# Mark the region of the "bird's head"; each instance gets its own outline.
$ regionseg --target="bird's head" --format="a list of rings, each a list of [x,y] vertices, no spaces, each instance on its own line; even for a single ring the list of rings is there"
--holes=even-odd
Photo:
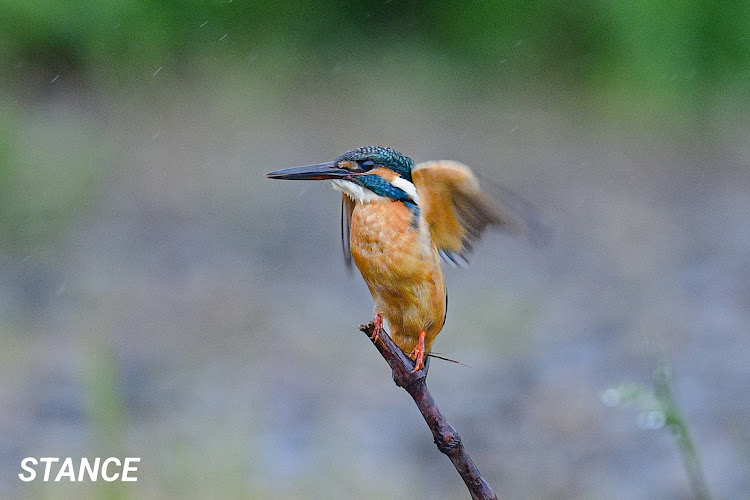
[[[301,180],[321,180],[328,179],[332,181],[335,189],[342,191],[355,201],[366,203],[384,198],[416,205],[419,201],[416,189],[413,183],[411,174],[414,163],[410,158],[390,148],[374,146],[367,146],[345,152],[332,162],[285,169],[268,173],[267,177],[274,179]]]

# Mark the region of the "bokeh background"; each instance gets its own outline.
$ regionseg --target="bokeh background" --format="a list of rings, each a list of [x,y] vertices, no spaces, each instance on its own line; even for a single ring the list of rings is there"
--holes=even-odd
[[[236,0],[65,2],[0,0],[0,484],[1,497],[462,498],[468,495],[449,461],[437,452],[424,421],[357,326],[371,318],[371,299],[360,277],[344,270],[338,236],[339,198],[326,183],[285,183],[264,179],[267,170],[331,160],[345,150],[364,145],[390,145],[417,160],[457,159],[514,190],[535,206],[553,236],[544,249],[498,234],[485,239],[466,270],[447,270],[451,298],[447,324],[434,349],[471,367],[433,361],[429,379],[432,392],[491,485],[507,498],[689,498],[694,494],[673,437],[645,408],[613,407],[612,389],[626,382],[651,388],[656,367],[669,366],[674,394],[696,444],[708,486],[718,499],[750,496],[750,3],[746,2],[406,2],[398,0],[289,2]],[[27,457],[141,456],[136,484],[20,482],[20,459]]]

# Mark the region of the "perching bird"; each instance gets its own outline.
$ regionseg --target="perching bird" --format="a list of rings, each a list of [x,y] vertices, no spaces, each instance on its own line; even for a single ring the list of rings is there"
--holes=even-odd
[[[465,264],[468,253],[488,226],[495,226],[513,233],[536,229],[536,220],[522,202],[508,193],[504,193],[502,203],[480,188],[478,180],[468,167],[455,161],[431,161],[415,165],[410,158],[390,148],[369,146],[350,150],[332,162],[280,170],[266,174],[269,178],[297,180],[332,180],[334,189],[342,192],[342,208],[341,229],[345,258],[348,266],[354,261],[361,273],[374,299],[374,336],[382,332],[383,318],[388,323],[393,340],[415,363],[415,371],[423,368],[424,360],[446,319],[447,296],[441,258],[455,265]]]

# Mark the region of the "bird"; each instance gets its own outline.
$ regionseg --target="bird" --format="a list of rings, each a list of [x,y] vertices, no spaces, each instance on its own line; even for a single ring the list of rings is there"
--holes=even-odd
[[[376,339],[387,323],[392,340],[414,361],[414,372],[423,369],[435,339],[445,325],[448,295],[442,262],[461,267],[467,264],[469,254],[486,229],[494,227],[512,234],[541,232],[541,227],[532,208],[507,189],[495,185],[495,197],[482,184],[469,167],[457,161],[427,161],[415,165],[412,159],[389,147],[367,146],[349,150],[330,162],[277,170],[266,174],[269,179],[298,180],[330,180],[342,197],[341,226],[342,246],[347,267],[357,266],[374,300],[373,329],[372,338]]]

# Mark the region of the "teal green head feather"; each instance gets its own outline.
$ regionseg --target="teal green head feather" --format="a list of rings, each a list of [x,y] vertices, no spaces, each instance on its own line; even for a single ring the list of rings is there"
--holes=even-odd
[[[412,159],[399,152],[387,147],[373,146],[367,146],[358,148],[348,151],[337,158],[336,163],[347,161],[354,161],[366,168],[384,167],[392,170],[399,174],[402,178],[411,182],[411,171],[414,165]]]

